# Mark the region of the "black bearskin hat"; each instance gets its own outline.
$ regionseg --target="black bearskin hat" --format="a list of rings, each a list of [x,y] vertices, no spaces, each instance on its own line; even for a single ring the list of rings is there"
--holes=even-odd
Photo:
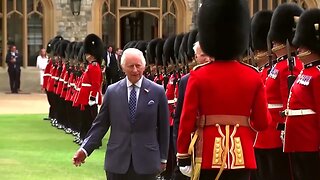
[[[93,34],[88,34],[90,35],[87,35],[84,41],[84,54],[89,54],[93,56],[96,60],[101,62],[103,58],[104,54],[104,47],[102,41],[97,35]]]
[[[159,40],[160,42],[160,38],[158,38],[150,40],[147,46],[147,58],[149,63],[151,64],[155,64],[156,52],[156,47]]]
[[[286,43],[287,38],[291,44],[291,42],[294,36],[296,24],[294,20],[294,16],[300,16],[303,11],[303,9],[296,4],[294,3],[286,3],[279,5],[274,11],[271,20],[270,29],[268,34],[268,38],[269,38],[271,42],[274,41],[285,44],[287,44]]]
[[[175,35],[171,36],[169,36],[166,40],[163,47],[163,51],[164,61],[166,61],[166,64],[169,64],[171,62],[170,59],[174,62],[175,62],[174,51],[174,45],[175,39]]]
[[[248,46],[249,40],[249,33],[250,27],[249,22],[250,20],[248,4],[247,0],[206,0],[199,9],[198,20],[198,24],[199,42],[203,52],[217,60],[231,60],[235,58],[239,58],[244,52]]]
[[[301,16],[297,25],[297,27],[293,41],[293,44],[298,47],[304,47],[310,50],[319,54],[320,54],[320,9],[309,9],[311,10],[306,10]]]
[[[255,50],[267,50],[267,38],[270,26],[270,24],[272,16],[272,11],[266,10],[264,11],[260,11],[254,14],[254,15],[251,22],[251,32],[252,44],[252,48]]]
[[[59,35],[55,37],[48,42],[46,50],[47,53],[51,53],[52,50],[54,50],[54,46],[58,41],[63,40],[63,37]]]
[[[198,32],[198,31],[199,30],[195,29],[191,31],[190,32],[188,39],[188,46],[187,50],[188,48],[187,53],[188,59],[190,59],[195,56],[195,53],[193,49],[194,45],[195,41],[196,43],[196,39]]]
[[[182,34],[177,35],[175,39],[174,46],[174,55],[177,62],[179,61],[179,53],[180,53],[179,51],[182,40],[184,36],[183,32]]]
[[[188,40],[190,33],[190,32],[186,33],[185,33],[182,39],[179,50],[179,59],[182,61],[186,59],[187,58],[188,44]]]
[[[58,50],[58,55],[63,58],[67,57],[64,55],[66,55],[66,51],[67,47],[70,42],[71,41],[66,40],[62,40],[60,43]]]
[[[167,65],[163,63],[166,63],[164,62],[163,61],[163,57],[162,59],[163,53],[163,48],[165,40],[164,39],[160,39],[157,44],[156,47],[156,65]]]

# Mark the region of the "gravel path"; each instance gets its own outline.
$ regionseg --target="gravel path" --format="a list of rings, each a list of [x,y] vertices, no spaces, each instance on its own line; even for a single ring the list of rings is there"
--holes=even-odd
[[[47,100],[46,94],[39,93],[23,94],[24,93],[18,94],[9,94],[2,92],[0,92],[0,114],[47,114],[48,112],[49,106]]]

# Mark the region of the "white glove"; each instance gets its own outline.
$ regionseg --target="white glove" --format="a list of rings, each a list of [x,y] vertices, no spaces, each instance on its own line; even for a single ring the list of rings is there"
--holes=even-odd
[[[182,166],[184,167],[179,167],[179,169],[182,174],[186,176],[191,177],[192,173],[192,167],[190,166]]]
[[[281,131],[280,138],[282,141],[282,143],[284,143],[285,137],[285,131]]]
[[[92,106],[96,104],[96,101],[89,100],[88,104],[90,105],[88,106]]]

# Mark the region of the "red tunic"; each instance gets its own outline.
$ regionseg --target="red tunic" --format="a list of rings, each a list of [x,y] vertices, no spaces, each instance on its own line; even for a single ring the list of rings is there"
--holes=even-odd
[[[47,89],[49,92],[54,92],[54,87],[55,81],[57,77],[55,77],[55,75],[57,70],[57,66],[53,65],[50,72],[51,76],[52,77],[48,80]]]
[[[202,115],[238,115],[250,117],[250,125],[256,130],[249,127],[239,126],[234,136],[240,138],[243,152],[245,168],[256,168],[255,156],[254,155],[253,145],[256,133],[255,130],[261,131],[267,128],[268,124],[268,114],[265,90],[263,83],[257,70],[236,61],[215,61],[191,72],[190,77],[188,81],[179,129],[177,148],[179,154],[187,154],[189,145],[191,140],[191,133],[196,130],[196,120],[197,114]],[[221,137],[216,126],[206,126],[203,130],[203,141],[202,164],[202,169],[212,169],[213,151],[214,141],[216,137]],[[227,163],[227,168],[231,169],[230,165],[233,158],[228,152]],[[225,135],[225,125],[221,125],[221,130]],[[234,130],[234,126],[230,126],[230,132]]]
[[[310,67],[302,70],[292,87],[291,90],[287,109],[294,110],[309,109],[315,112],[316,114],[303,115],[299,116],[288,116],[286,119],[285,133],[284,150],[286,152],[315,152],[319,151],[320,143],[320,65],[316,66]]]
[[[255,146],[257,148],[267,149],[274,148],[282,148],[282,142],[280,136],[281,131],[276,129],[279,123],[284,123],[285,120],[286,119],[280,116],[280,111],[283,111],[286,106],[287,101],[289,92],[288,85],[288,77],[291,73],[288,67],[288,63],[287,59],[280,60],[271,70],[266,80],[266,88],[268,105],[270,114],[271,114],[272,120],[267,130],[262,132],[258,132],[256,141]],[[296,56],[295,60],[296,64],[293,71],[293,75],[297,76],[302,68],[302,63]]]
[[[168,106],[170,115],[169,120],[170,126],[173,126],[173,115],[175,107],[174,93],[175,89],[174,80],[175,82],[175,76],[176,75],[172,74],[169,79],[166,90],[166,94],[168,101]]]
[[[51,57],[48,61],[48,63],[44,71],[43,79],[43,83],[42,87],[47,90],[47,86],[50,78],[51,78],[51,76],[50,72],[52,68],[52,62]]]
[[[102,80],[102,74],[100,66],[97,62],[93,62],[88,65],[86,70],[83,74],[81,81],[81,84],[80,91],[76,100],[76,104],[87,105],[88,105],[89,99],[91,97],[95,97],[96,99],[97,104],[101,105],[102,101],[102,94],[101,90]]]
[[[66,67],[65,63],[62,63],[62,70],[59,76],[59,79],[57,83],[56,93],[57,95],[61,95],[63,89],[64,81],[64,77],[67,71],[66,72]]]
[[[71,98],[73,93],[75,80],[74,78],[74,74],[75,73],[71,72],[68,79],[67,90],[65,100],[67,101],[71,101]]]

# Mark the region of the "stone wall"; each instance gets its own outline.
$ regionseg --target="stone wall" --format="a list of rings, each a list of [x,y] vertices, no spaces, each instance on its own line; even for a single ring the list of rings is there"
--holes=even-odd
[[[53,1],[57,4],[55,4],[56,10],[56,16],[57,30],[56,34],[61,36],[68,40],[74,41],[80,41],[84,39],[88,33],[87,31],[88,27],[88,22],[90,22],[92,18],[91,8],[92,6],[92,0],[82,0],[81,3],[81,9],[80,14],[81,15],[77,16],[72,15],[70,4],[70,0],[61,0],[57,1]]]

